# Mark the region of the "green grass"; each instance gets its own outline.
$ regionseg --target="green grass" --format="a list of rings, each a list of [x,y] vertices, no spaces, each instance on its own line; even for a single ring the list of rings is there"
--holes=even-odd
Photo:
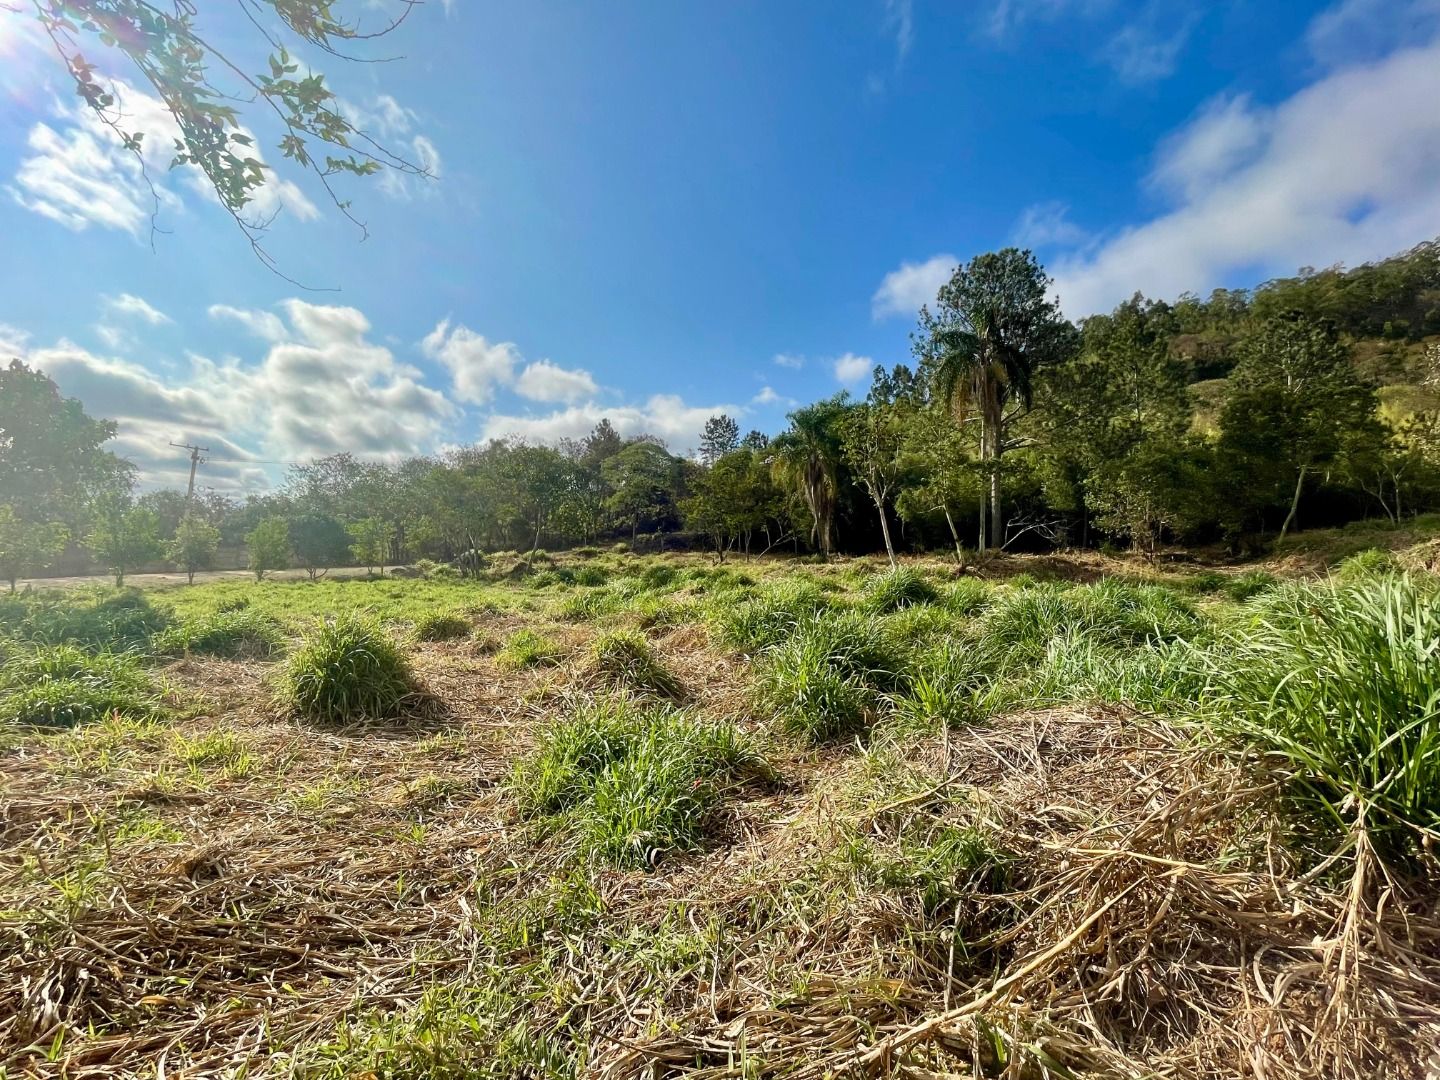
[[[632,631],[617,631],[602,634],[591,644],[590,663],[594,672],[613,687],[654,694],[677,699],[684,696],[684,685],[659,659],[643,636]]]
[[[670,852],[698,849],[704,837],[707,816],[729,786],[770,775],[764,761],[732,725],[703,721],[667,706],[640,704],[625,698],[602,698],[578,703],[568,717],[542,731],[534,751],[516,762],[509,784],[525,816],[559,815],[577,839],[581,853],[592,859],[617,866],[638,867],[653,865]]]
[[[769,587],[754,597],[736,599],[726,596],[712,608],[711,623],[719,640],[732,648],[752,652],[778,644],[794,636],[802,625],[812,621],[816,615],[832,606],[833,600],[818,584],[802,579],[792,579]]]
[[[345,616],[316,628],[287,661],[280,687],[280,699],[297,715],[312,722],[333,723],[394,719],[400,714],[405,700],[415,694],[415,681],[408,661],[393,641],[377,624],[354,616]]]
[[[515,669],[558,664],[564,653],[563,647],[553,639],[539,632],[528,628],[517,631],[508,638],[496,655],[497,662],[504,668]]]
[[[435,642],[455,640],[468,637],[473,629],[471,622],[463,615],[456,612],[441,611],[420,617],[413,625],[412,632],[416,640],[426,642]]]
[[[0,668],[0,724],[33,727],[73,727],[114,718],[132,721],[150,721],[168,716],[162,692],[130,656],[110,654],[92,655],[76,645],[58,645],[17,652]]]
[[[894,611],[914,605],[931,604],[939,598],[939,592],[920,571],[909,567],[899,567],[869,578],[863,585],[863,606],[870,611],[880,613]]]
[[[1425,830],[1433,837],[1440,831],[1440,589],[1408,577],[1392,577],[1332,586],[1294,587],[1206,660],[1205,671],[1210,680],[1208,711],[1216,727],[1285,762],[1296,798],[1319,819],[1343,831],[1362,823],[1380,850],[1390,856],[1416,851]]]
[[[171,656],[190,654],[202,654],[229,657],[267,658],[283,650],[286,636],[279,624],[271,617],[246,607],[241,608],[190,617],[161,631],[152,640],[151,646],[156,655]]]
[[[37,644],[73,644],[98,651],[111,652],[144,649],[152,636],[169,624],[167,615],[153,606],[148,596],[135,589],[94,588],[68,590],[50,590],[0,597],[0,626],[7,627],[12,636],[22,641]]]

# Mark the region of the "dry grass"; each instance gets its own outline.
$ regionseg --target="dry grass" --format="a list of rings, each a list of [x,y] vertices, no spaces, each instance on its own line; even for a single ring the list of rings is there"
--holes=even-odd
[[[921,736],[879,727],[864,747],[785,740],[750,713],[751,662],[714,642],[698,621],[650,628],[647,647],[686,688],[688,710],[739,727],[760,745],[779,779],[732,790],[708,812],[702,849],[639,871],[576,863],[562,842],[522,816],[503,783],[566,698],[594,689],[586,660],[602,627],[509,614],[486,623],[496,642],[528,627],[560,643],[561,663],[514,668],[470,640],[420,644],[411,652],[416,674],[443,707],[384,726],[318,729],[288,721],[271,703],[268,665],[195,656],[165,666],[164,678],[202,704],[171,725],[112,722],[52,735],[6,735],[0,748],[0,1067],[9,1075],[88,1077],[207,1075],[591,1077],[1111,1077],[1420,1079],[1440,1066],[1440,924],[1433,885],[1386,876],[1360,838],[1329,862],[1306,861],[1274,800],[1283,776],[1122,709],[1093,707],[1010,713],[977,727]],[[1005,865],[934,865],[937,837],[986,836]]]

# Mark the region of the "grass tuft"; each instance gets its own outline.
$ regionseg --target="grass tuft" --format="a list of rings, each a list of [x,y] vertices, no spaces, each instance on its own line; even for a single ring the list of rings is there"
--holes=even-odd
[[[665,697],[678,698],[684,696],[684,688],[681,682],[656,656],[644,637],[632,631],[616,631],[600,635],[592,645],[590,659],[592,669],[601,679],[618,688],[654,693]]]
[[[450,641],[468,637],[473,629],[471,622],[463,615],[455,612],[436,612],[421,617],[416,620],[413,627],[413,633],[416,640],[426,642]]]
[[[510,636],[496,655],[497,662],[503,667],[511,670],[529,667],[548,666],[558,664],[563,654],[562,646],[551,638],[529,628],[518,631]]]
[[[110,654],[93,655],[74,645],[48,646],[10,656],[0,674],[0,723],[32,727],[72,727],[113,718],[144,721],[158,719],[168,714],[161,693],[130,657]]]
[[[767,765],[731,724],[703,722],[667,706],[645,706],[624,698],[604,698],[580,703],[567,718],[543,731],[533,752],[517,762],[509,783],[525,816],[562,815],[587,856],[614,865],[636,867],[652,865],[670,851],[698,849],[705,833],[705,819],[728,785],[771,775]]]
[[[390,637],[377,624],[355,617],[345,617],[323,625],[306,638],[287,663],[279,692],[282,699],[297,715],[314,722],[343,723],[356,721],[393,719],[399,715],[405,700],[414,693],[415,685],[409,663]]]
[[[883,573],[869,578],[863,588],[863,605],[867,610],[878,613],[894,611],[914,605],[931,604],[939,598],[939,593],[920,571],[910,567],[898,567]]]

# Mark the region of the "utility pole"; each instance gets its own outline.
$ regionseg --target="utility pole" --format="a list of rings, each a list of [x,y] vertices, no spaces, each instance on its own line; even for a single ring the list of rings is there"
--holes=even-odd
[[[190,468],[186,499],[187,513],[192,503],[197,467],[201,460],[200,456],[201,452],[209,452],[209,448],[196,446],[189,444],[177,444],[172,441],[169,445],[190,451]]]

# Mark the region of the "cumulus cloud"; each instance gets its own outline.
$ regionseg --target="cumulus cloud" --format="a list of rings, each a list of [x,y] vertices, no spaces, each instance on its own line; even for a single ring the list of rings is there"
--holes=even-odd
[[[836,379],[842,383],[851,384],[858,382],[870,374],[874,367],[874,361],[869,357],[846,353],[834,361],[833,368]]]
[[[1220,99],[1204,107],[1193,122],[1162,145],[1148,184],[1170,196],[1172,208],[1149,221],[1124,229],[1053,266],[1061,304],[1072,317],[1108,309],[1138,288],[1153,296],[1172,297],[1186,290],[1203,292],[1242,272],[1251,277],[1340,261],[1353,264],[1392,254],[1436,233],[1440,217],[1440,111],[1418,104],[1440,100],[1440,41],[1398,51],[1377,62],[1331,72],[1271,108],[1240,98]]]
[[[462,325],[451,326],[449,319],[444,319],[422,340],[421,347],[425,355],[441,363],[451,374],[455,397],[462,401],[483,405],[491,400],[498,385],[507,385],[513,381],[515,369],[523,360],[516,345],[506,342],[492,343],[483,336]]]
[[[523,371],[515,383],[516,392],[529,399],[544,402],[572,402],[591,397],[598,392],[598,387],[590,373],[582,369],[565,369],[546,360],[530,363]]]
[[[792,407],[799,403],[795,399],[779,394],[773,387],[766,385],[752,399],[751,403],[758,406],[777,406]]]
[[[26,139],[27,156],[23,157],[8,191],[17,204],[77,232],[95,226],[142,235],[160,208],[177,209],[183,206],[176,184],[212,202],[219,201],[204,174],[193,164],[169,170],[180,128],[160,99],[118,79],[111,84],[116,101],[112,114],[120,131],[144,134],[139,156],[124,148],[121,136],[82,102],[56,101],[52,112],[57,125],[40,122],[33,125]],[[318,217],[319,211],[294,183],[273,176],[254,193],[246,214],[263,221],[283,209],[305,221]],[[146,181],[147,172],[155,191]]]
[[[933,303],[940,286],[949,279],[959,261],[954,255],[942,252],[920,263],[902,262],[900,267],[886,274],[872,297],[872,314],[875,320],[893,316],[914,317],[923,305]]]
[[[512,436],[531,441],[552,443],[564,438],[580,438],[589,432],[601,419],[608,418],[622,436],[649,434],[658,436],[673,448],[688,451],[698,445],[701,431],[709,417],[723,413],[739,419],[746,414],[747,409],[731,404],[717,404],[706,406],[689,406],[678,395],[653,395],[641,404],[606,406],[592,402],[537,416],[494,414],[487,419],[482,434],[485,439]]]
[[[284,340],[288,334],[285,324],[278,316],[270,312],[239,308],[222,304],[215,304],[208,308],[207,313],[214,320],[236,322],[253,335],[265,341],[276,342]]]

